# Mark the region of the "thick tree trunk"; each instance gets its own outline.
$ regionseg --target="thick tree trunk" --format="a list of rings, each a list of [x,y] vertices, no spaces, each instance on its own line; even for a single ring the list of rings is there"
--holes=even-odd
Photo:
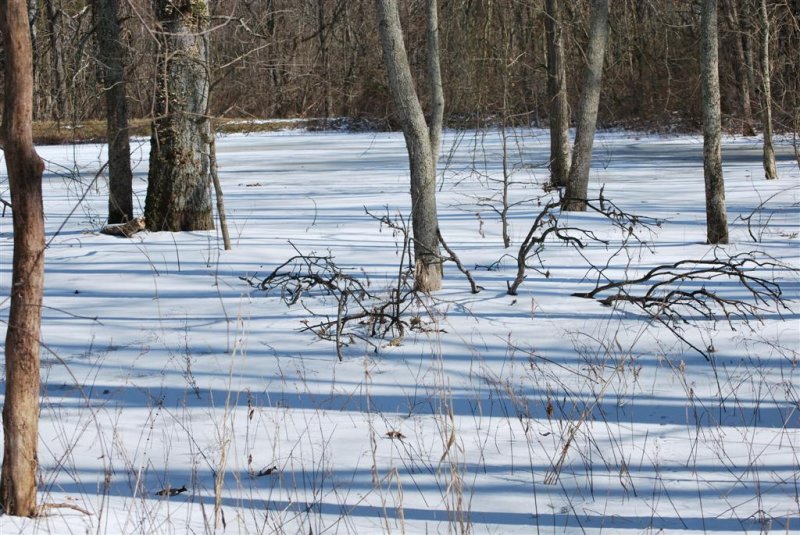
[[[133,219],[132,173],[131,169],[126,90],[124,75],[124,67],[126,63],[124,48],[120,40],[121,30],[118,18],[119,0],[93,0],[93,13],[95,20],[99,77],[105,93],[108,148],[108,173],[109,179],[108,224],[122,223]]]
[[[753,128],[752,113],[752,108],[750,96],[751,87],[749,82],[751,77],[747,72],[747,61],[744,44],[745,36],[745,30],[742,26],[737,6],[738,0],[727,0],[727,5],[728,9],[724,10],[727,16],[728,22],[734,35],[734,40],[735,60],[733,66],[735,77],[738,83],[739,97],[741,106],[742,120],[742,134],[748,136],[752,136],[756,133]]]
[[[701,22],[702,44],[702,93],[704,148],[704,167],[707,223],[707,240],[709,244],[728,244],[728,231],[721,152],[721,123],[718,46],[717,0],[703,0]]]
[[[206,114],[209,89],[206,42],[203,33],[208,28],[208,9],[205,0],[155,0],[156,15],[161,27],[158,34],[161,48],[157,63],[159,76],[153,126],[145,217],[148,230],[159,231],[209,230],[214,228],[210,190],[209,151],[210,126]]]
[[[550,164],[551,184],[560,187],[566,186],[569,174],[570,164],[569,125],[570,121],[566,83],[566,71],[563,40],[563,28],[559,0],[545,0],[545,24],[547,43],[547,83],[550,117]]]
[[[432,157],[435,168],[439,158],[441,147],[441,134],[443,125],[444,109],[445,104],[441,72],[439,48],[439,36],[438,7],[437,0],[427,0],[427,73],[431,95],[431,117],[429,129]]]
[[[766,0],[761,0],[759,8],[759,14],[761,30],[761,49],[760,58],[761,90],[761,114],[763,126],[763,164],[766,180],[778,179],[775,157],[772,140],[773,136],[772,120],[771,73],[769,56],[770,24]]]
[[[3,35],[6,64],[3,125],[4,151],[8,173],[13,216],[14,244],[10,308],[5,344],[6,385],[3,409],[4,452],[0,482],[0,505],[6,514],[18,516],[33,516],[36,512],[38,421],[39,416],[40,358],[39,349],[44,277],[44,221],[42,199],[42,178],[44,164],[35,151],[32,139],[33,65],[26,0],[0,0],[0,29]]]
[[[435,165],[428,127],[415,89],[402,34],[396,0],[375,0],[378,16],[378,25],[383,54],[388,74],[390,91],[395,104],[395,112],[402,126],[409,156],[411,179],[411,208],[415,258],[415,288],[420,291],[431,292],[441,288],[442,262],[439,252],[438,223],[435,193]]]
[[[585,211],[593,144],[596,127],[602,83],[603,66],[609,32],[608,23],[608,0],[592,0],[591,28],[589,38],[587,57],[587,64],[585,68],[576,135],[572,161],[562,211]]]

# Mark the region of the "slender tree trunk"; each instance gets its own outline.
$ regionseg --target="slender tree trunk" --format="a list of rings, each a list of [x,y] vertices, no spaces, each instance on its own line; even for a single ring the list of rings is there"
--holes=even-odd
[[[31,44],[32,58],[39,58],[40,50],[37,23],[39,12],[39,4],[38,0],[27,0],[27,6],[29,22]],[[41,93],[39,80],[40,72],[40,67],[34,63],[33,68],[33,74],[34,86],[33,91],[34,97],[33,108],[34,120],[38,119],[40,112],[38,102],[42,99],[36,95]]]
[[[323,89],[323,103],[324,107],[323,112],[326,123],[332,114],[333,103],[332,102],[329,48],[327,40],[328,34],[326,27],[326,22],[325,5],[328,0],[317,0],[317,36],[321,62],[322,63]]]
[[[442,263],[439,251],[438,223],[435,193],[435,166],[428,127],[414,86],[402,33],[396,0],[375,0],[378,17],[378,29],[389,80],[389,86],[395,105],[395,111],[402,126],[409,156],[411,176],[411,208],[415,258],[415,289],[424,292],[432,292],[441,288]]]
[[[36,514],[37,463],[40,373],[40,335],[44,277],[44,220],[42,198],[42,178],[44,164],[35,151],[32,139],[33,64],[26,0],[0,0],[0,30],[3,36],[5,59],[5,84],[3,126],[4,152],[8,173],[13,216],[14,244],[10,308],[5,344],[5,396],[3,408],[4,453],[0,478],[0,505],[6,514],[18,516],[32,516]]]
[[[718,46],[717,0],[703,0],[701,21],[702,43],[702,93],[704,148],[704,167],[707,223],[707,240],[709,244],[728,244],[728,234],[723,172],[721,156],[721,123]]]
[[[55,108],[53,111],[53,117],[60,129],[61,122],[65,120],[67,115],[66,102],[67,93],[66,78],[63,62],[63,55],[61,29],[60,16],[61,18],[61,9],[53,3],[57,0],[45,0],[48,27],[49,29],[50,51],[52,63],[53,86],[50,90],[54,92],[55,104]]]
[[[761,83],[762,95],[761,112],[763,127],[763,164],[766,179],[771,180],[778,178],[775,157],[772,140],[773,136],[772,117],[771,75],[769,54],[770,26],[766,0],[761,0],[759,10],[761,43],[760,64]]]
[[[747,62],[744,44],[744,36],[745,30],[742,26],[737,6],[738,0],[727,0],[727,9],[724,10],[726,14],[731,31],[734,32],[734,40],[735,60],[733,64],[734,73],[738,86],[742,117],[742,134],[748,136],[752,136],[756,133],[753,128],[752,113],[752,108],[750,96],[751,89],[750,82],[751,77],[747,72]]]
[[[427,0],[427,73],[431,95],[431,116],[429,131],[433,163],[435,168],[439,158],[441,147],[441,136],[443,124],[444,110],[445,103],[443,89],[440,61],[438,10],[437,0]]]
[[[569,116],[568,98],[566,84],[566,70],[564,54],[562,19],[559,0],[545,0],[545,24],[547,43],[547,82],[550,117],[550,162],[551,184],[560,187],[566,186],[570,170]]]
[[[124,77],[124,67],[127,61],[123,45],[120,39],[121,31],[119,20],[119,0],[93,0],[93,12],[95,21],[99,78],[105,92],[108,148],[108,173],[109,179],[108,224],[122,223],[133,219],[133,201],[126,89]]]
[[[572,161],[562,211],[585,211],[593,144],[596,127],[602,83],[603,66],[608,37],[608,0],[592,0],[592,14],[587,56],[587,64],[585,68],[576,135]]]
[[[203,33],[208,28],[208,10],[205,0],[155,0],[156,15],[161,25],[158,35],[161,47],[157,62],[159,76],[153,126],[145,215],[148,230],[161,231],[209,230],[214,228],[210,190],[209,147],[210,127],[206,113],[209,88],[206,44]]]

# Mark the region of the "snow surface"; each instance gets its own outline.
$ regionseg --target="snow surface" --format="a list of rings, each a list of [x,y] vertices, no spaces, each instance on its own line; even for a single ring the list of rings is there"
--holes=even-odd
[[[542,202],[549,142],[545,131],[516,131],[507,148],[512,175],[511,249],[503,250],[498,213],[503,144],[498,132],[447,132],[440,169],[439,214],[443,236],[485,289],[475,296],[454,264],[446,264],[443,290],[411,307],[428,330],[409,331],[398,346],[383,340],[377,353],[363,342],[350,345],[339,363],[333,344],[300,329],[317,314],[336,312],[332,298],[315,294],[288,308],[277,294],[252,289],[240,278],[264,276],[298,251],[332,255],[339,266],[377,291],[389,285],[399,270],[399,238],[366,214],[409,213],[407,154],[401,134],[284,132],[222,137],[216,146],[234,250],[223,252],[219,232],[141,233],[128,240],[98,234],[107,206],[105,177],[94,178],[106,154],[102,145],[39,147],[48,164],[44,181],[48,241],[43,319],[40,501],[86,509],[54,508],[35,520],[0,516],[0,533],[201,533],[214,531],[215,474],[224,474],[219,501],[228,533],[685,533],[796,532],[800,527],[800,390],[798,382],[800,286],[797,274],[783,269],[758,274],[779,281],[791,311],[771,311],[750,325],[695,319],[679,327],[683,340],[633,306],[608,307],[570,294],[594,287],[600,265],[612,281],[662,263],[714,257],[714,247],[706,246],[701,138],[688,136],[664,138],[616,132],[598,134],[590,187],[628,211],[664,220],[643,246],[617,251],[621,236],[596,214],[562,214],[571,225],[595,229],[610,245],[592,244],[582,251],[549,242],[541,256],[549,278],[531,269],[517,296],[506,295],[519,246]],[[727,138],[724,145],[725,179],[732,240],[725,252],[761,250],[797,269],[800,265],[800,174],[787,143],[779,146],[779,181],[763,180],[758,138]],[[8,296],[12,253],[11,217],[0,218],[0,292]],[[136,148],[135,190],[140,209],[144,203],[148,146]],[[748,298],[734,280],[719,287],[728,298]],[[556,484],[544,484],[570,437]],[[713,351],[715,368],[685,342]],[[185,486],[189,490],[172,497],[158,496],[157,490]],[[743,219],[769,198],[752,219],[755,244]]]

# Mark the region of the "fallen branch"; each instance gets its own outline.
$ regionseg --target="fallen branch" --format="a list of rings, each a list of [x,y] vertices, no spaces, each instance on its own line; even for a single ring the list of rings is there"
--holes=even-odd
[[[759,320],[763,312],[790,310],[783,298],[780,286],[777,282],[756,275],[757,271],[782,270],[797,271],[779,262],[767,254],[752,251],[721,258],[717,256],[708,260],[683,260],[654,267],[641,276],[598,284],[592,291],[573,293],[578,297],[596,299],[607,307],[617,302],[627,302],[635,304],[653,316],[669,319],[673,322],[688,323],[688,315],[693,312],[708,320],[716,320],[723,316],[733,328],[732,321],[737,320],[748,321]],[[737,281],[750,297],[750,301],[723,296],[716,290],[708,288],[706,284],[719,279]],[[702,287],[694,289],[687,288],[687,284],[696,284],[700,282]],[[601,298],[600,295],[609,291],[614,292]],[[637,293],[638,288],[644,289]]]

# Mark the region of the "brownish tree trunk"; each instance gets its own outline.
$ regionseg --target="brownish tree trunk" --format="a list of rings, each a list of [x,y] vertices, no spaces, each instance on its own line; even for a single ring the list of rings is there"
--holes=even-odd
[[[721,152],[721,122],[718,46],[717,0],[703,0],[701,22],[702,44],[702,93],[704,148],[704,167],[707,225],[707,243],[712,244],[728,244],[728,232],[724,185]]]
[[[763,164],[766,179],[771,180],[778,178],[773,143],[771,78],[771,73],[769,56],[770,36],[770,24],[766,0],[761,0],[759,10],[761,37],[760,65],[762,102],[761,111],[763,127]]]
[[[210,190],[209,146],[210,126],[206,113],[209,90],[206,41],[203,34],[208,28],[208,9],[205,0],[156,0],[154,6],[161,26],[158,35],[161,47],[157,63],[159,76],[155,106],[156,116],[153,125],[145,214],[147,229],[153,231],[209,230],[214,228]]]
[[[587,63],[585,68],[572,162],[570,169],[562,210],[567,211],[585,211],[593,144],[597,120],[602,82],[603,66],[609,32],[608,23],[608,0],[593,0],[590,32],[587,56]]]
[[[108,224],[122,223],[133,219],[133,201],[126,89],[124,77],[124,68],[126,61],[124,48],[120,40],[121,30],[118,18],[119,0],[93,0],[93,13],[95,20],[99,77],[105,93],[108,148],[108,173],[109,179]]]
[[[396,0],[375,0],[378,16],[379,33],[389,80],[389,86],[395,105],[395,112],[402,126],[409,156],[411,179],[411,208],[415,258],[415,288],[420,291],[431,292],[441,288],[442,262],[439,249],[438,220],[435,193],[435,177],[436,171],[429,131],[413,81],[402,33]]]
[[[18,516],[33,516],[36,512],[36,488],[40,373],[39,347],[44,277],[44,221],[42,199],[42,177],[44,165],[34,149],[32,138],[33,66],[26,0],[0,0],[0,29],[3,35],[5,58],[5,85],[3,127],[4,152],[8,173],[13,216],[14,244],[10,309],[5,344],[6,385],[3,411],[4,451],[0,484],[0,505],[6,514]]]
[[[566,186],[569,174],[570,164],[569,127],[569,115],[568,98],[566,84],[566,69],[564,53],[563,34],[559,0],[545,0],[545,25],[547,41],[548,78],[547,82],[550,117],[550,162],[551,184],[560,187]]]

